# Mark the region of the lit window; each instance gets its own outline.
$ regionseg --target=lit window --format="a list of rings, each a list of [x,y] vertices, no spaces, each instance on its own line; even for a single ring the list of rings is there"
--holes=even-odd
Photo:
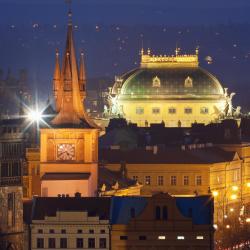
[[[209,109],[207,107],[203,107],[200,109],[200,113],[203,114],[208,114],[209,113]]]
[[[189,185],[189,176],[184,176],[183,183],[185,185]]]
[[[144,108],[140,107],[136,107],[136,114],[140,115],[143,114],[144,114]]]
[[[170,108],[169,107],[168,112],[170,114],[175,114],[176,112],[176,108],[172,108],[174,107]]]
[[[196,185],[200,186],[201,184],[202,186],[202,176],[196,176]]]
[[[184,111],[185,114],[192,114],[192,108],[185,108]]]
[[[152,113],[155,114],[159,114],[160,112],[160,108],[152,108]]]
[[[150,185],[151,183],[151,177],[149,176],[145,176],[145,185]]]
[[[192,88],[193,86],[193,82],[192,78],[188,76],[185,80],[185,83],[184,84],[186,88]]]
[[[199,240],[203,240],[205,238],[202,236],[196,236],[196,239]]]
[[[164,177],[162,176],[158,176],[158,184],[159,186],[163,186],[164,184]]]
[[[176,186],[177,182],[177,177],[175,176],[171,176],[171,184],[172,186]]]
[[[158,240],[165,240],[167,238],[165,236],[161,235],[159,237],[158,235]]]
[[[161,82],[159,78],[160,77],[155,76],[152,81],[152,86],[155,87],[160,87],[161,86]]]
[[[177,236],[177,239],[180,240],[184,240],[186,238],[183,236]]]

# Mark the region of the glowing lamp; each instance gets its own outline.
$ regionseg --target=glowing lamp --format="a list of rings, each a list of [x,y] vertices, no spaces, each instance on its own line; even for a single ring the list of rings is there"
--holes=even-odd
[[[234,210],[234,208],[230,208],[230,212],[233,212]]]
[[[237,195],[233,194],[232,196],[231,194],[231,199],[233,200],[237,199]]]
[[[238,189],[238,186],[232,186],[232,190],[235,191],[239,190]]]
[[[250,182],[248,182],[247,185],[247,187],[250,187]]]
[[[250,223],[250,217],[248,218],[246,218],[246,222],[249,223]]]
[[[230,227],[230,225],[226,225],[226,228],[229,229]]]
[[[219,191],[213,191],[212,193],[214,197],[217,197],[219,193],[217,192]]]

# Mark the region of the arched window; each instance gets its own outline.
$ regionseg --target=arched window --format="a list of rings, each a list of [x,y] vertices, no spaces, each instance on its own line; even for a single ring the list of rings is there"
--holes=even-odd
[[[164,220],[168,220],[168,208],[165,206],[163,206],[163,210],[162,219]]]
[[[155,211],[155,218],[156,220],[160,220],[161,218],[161,210],[160,206],[156,206]]]

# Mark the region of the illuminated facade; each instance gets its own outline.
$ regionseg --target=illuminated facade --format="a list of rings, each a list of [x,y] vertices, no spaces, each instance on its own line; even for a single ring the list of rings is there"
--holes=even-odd
[[[149,49],[146,55],[142,49],[141,54],[141,63],[140,68],[132,70],[120,77],[117,77],[110,96],[110,113],[113,115],[118,115],[122,116],[132,123],[136,123],[139,126],[150,126],[151,123],[160,123],[164,122],[166,127],[190,127],[194,122],[207,124],[217,119],[225,114],[228,104],[231,108],[231,100],[227,93],[223,88],[218,80],[211,74],[199,66],[198,55],[198,49],[195,55],[180,55],[177,50],[175,56],[158,56],[152,55]]]
[[[62,67],[60,70],[59,57],[58,51],[56,54],[56,64],[54,74],[54,89],[55,105],[57,114],[50,123],[51,128],[44,128],[40,130],[40,162],[41,196],[54,196],[62,195],[73,196],[77,193],[81,193],[84,196],[95,196],[97,191],[97,177],[98,147],[98,135],[99,131],[96,126],[89,119],[84,109],[83,102],[86,96],[85,89],[85,73],[83,57],[83,53],[81,53],[80,64],[78,68],[73,39],[72,15],[69,11],[69,17],[66,47],[63,59]]]

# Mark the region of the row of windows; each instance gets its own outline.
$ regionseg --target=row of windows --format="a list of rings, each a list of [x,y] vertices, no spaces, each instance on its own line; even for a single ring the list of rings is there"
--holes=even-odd
[[[59,245],[57,245],[56,238],[48,238],[48,247],[49,249],[58,248],[58,246],[63,249],[68,248],[68,239],[66,238],[60,238],[59,242]],[[88,238],[86,243],[88,248],[92,249],[97,247],[97,243],[95,238]],[[86,246],[84,246],[84,239],[82,238],[76,238],[75,245],[75,247],[79,249],[84,248],[86,248]],[[37,246],[35,247],[42,249],[40,248],[45,248],[45,239],[43,238],[37,238],[36,244]],[[99,241],[99,247],[97,248],[107,248],[107,239],[105,238],[100,238]]]
[[[157,179],[157,185],[160,186],[164,186],[165,183],[164,176],[158,176]],[[175,186],[177,185],[177,176],[170,176],[170,185]],[[183,185],[187,186],[190,185],[190,177],[188,176],[183,176]],[[202,185],[202,176],[196,176],[195,179],[195,185],[200,186]],[[150,177],[152,176],[145,176],[144,179],[144,184],[147,185],[151,185],[152,178]],[[133,178],[135,181],[139,181],[139,177],[137,176],[133,176]]]
[[[164,235],[160,235],[156,238],[159,240],[165,240],[168,238]],[[175,237],[177,238],[175,239],[180,240],[184,240],[187,238],[183,235],[180,235]],[[204,236],[202,235],[197,235],[195,238],[198,240],[204,240]],[[120,238],[120,240],[128,240],[128,236],[126,235],[121,235]],[[137,238],[140,240],[147,240],[147,236],[143,235],[142,235]]]
[[[136,114],[140,115],[144,114],[144,108],[142,107],[137,107],[136,110]],[[207,114],[209,113],[209,109],[207,107],[203,107],[201,108],[200,109],[200,114]],[[175,114],[177,113],[177,109],[173,107],[172,107],[168,109],[168,113],[171,114]],[[152,114],[160,114],[160,108],[156,107],[152,108]],[[186,107],[188,108],[184,108],[184,113],[187,114],[192,114],[193,111],[192,108]]]
[[[88,233],[91,234],[97,233],[95,230],[91,229],[90,230],[89,228]],[[38,234],[42,234],[44,233],[43,229],[39,229],[37,230]],[[83,232],[83,230],[81,229],[79,229],[75,232],[78,234],[82,234]],[[55,230],[53,229],[49,229],[49,231],[48,231],[50,234],[54,234],[55,232]],[[66,234],[66,229],[61,229],[60,232],[62,234]],[[107,232],[103,229],[102,228],[99,232],[102,234],[104,234]]]

